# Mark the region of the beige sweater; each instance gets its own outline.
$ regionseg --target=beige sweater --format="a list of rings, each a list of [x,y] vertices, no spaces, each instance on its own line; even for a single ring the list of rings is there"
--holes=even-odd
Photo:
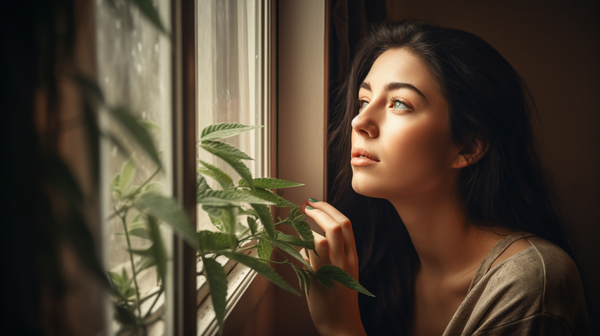
[[[484,260],[476,272],[466,297],[454,315],[442,336],[459,335],[484,335],[488,336],[509,335],[591,335],[582,283],[578,270],[571,258],[561,249],[548,241],[527,233],[512,233],[497,243]],[[531,246],[490,269],[495,259],[509,246],[515,241],[522,238],[527,239]]]

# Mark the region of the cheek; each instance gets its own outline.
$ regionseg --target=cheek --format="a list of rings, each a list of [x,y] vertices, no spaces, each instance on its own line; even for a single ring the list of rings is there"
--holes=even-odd
[[[378,146],[382,161],[380,166],[368,173],[358,172],[353,180],[353,186],[357,192],[373,197],[390,198],[403,194],[407,194],[432,189],[441,184],[445,179],[452,178],[450,172],[455,150],[450,138],[448,126],[423,123],[414,123],[381,129],[381,135]]]
[[[397,165],[399,164],[406,168],[413,168],[417,170],[430,171],[435,171],[448,168],[454,149],[447,127],[443,127],[443,125],[432,125],[423,124],[419,125],[411,125],[414,127],[406,127],[395,132],[388,145],[386,151]]]

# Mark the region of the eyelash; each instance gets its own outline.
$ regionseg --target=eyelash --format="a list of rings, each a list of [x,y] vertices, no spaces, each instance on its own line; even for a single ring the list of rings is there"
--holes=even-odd
[[[411,107],[409,103],[402,99],[398,98],[391,98],[389,102],[389,103],[392,109],[396,102],[402,104],[408,108],[406,109],[399,109],[399,111],[412,111],[413,108]],[[360,113],[361,112],[363,108],[363,104],[366,103],[368,104],[369,102],[365,100],[360,100],[359,98],[358,103],[358,113]]]
[[[393,98],[389,100],[392,107],[392,109],[396,102],[398,102],[402,104],[408,108],[406,109],[401,109],[404,111],[412,111],[412,108],[409,103],[402,99],[398,98]]]

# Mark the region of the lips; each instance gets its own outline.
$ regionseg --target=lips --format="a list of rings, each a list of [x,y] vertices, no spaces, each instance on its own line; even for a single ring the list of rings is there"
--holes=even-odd
[[[365,149],[360,147],[353,147],[351,153],[352,158],[351,161],[351,166],[360,166],[371,165],[379,162],[378,158],[369,152]]]

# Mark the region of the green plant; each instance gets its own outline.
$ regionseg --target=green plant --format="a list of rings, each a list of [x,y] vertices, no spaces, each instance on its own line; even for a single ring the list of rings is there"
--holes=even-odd
[[[224,323],[227,287],[226,272],[216,258],[223,256],[248,266],[281,288],[300,295],[293,287],[282,279],[269,264],[272,252],[276,251],[287,258],[297,259],[306,269],[299,268],[287,259],[276,263],[291,266],[297,275],[301,288],[308,294],[311,283],[309,275],[314,275],[318,282],[328,288],[333,288],[335,281],[367,295],[372,295],[348,274],[335,266],[328,265],[314,271],[296,249],[300,247],[314,250],[313,234],[298,206],[287,201],[270,190],[300,186],[302,184],[271,178],[253,178],[248,168],[242,161],[253,159],[236,148],[220,141],[258,127],[227,123],[212,125],[202,131],[199,147],[227,162],[241,177],[237,184],[227,173],[208,163],[200,161],[197,178],[197,201],[208,214],[217,231],[204,230],[195,232],[187,215],[175,200],[162,194],[160,183],[153,179],[162,169],[161,159],[150,132],[158,126],[139,121],[127,107],[109,105],[104,99],[101,88],[95,82],[77,75],[73,76],[85,95],[85,120],[90,132],[90,141],[98,150],[97,139],[105,136],[128,158],[111,182],[112,197],[114,212],[111,217],[120,220],[127,245],[128,265],[115,272],[108,272],[115,311],[115,318],[121,325],[120,331],[146,335],[146,327],[162,315],[151,316],[153,309],[165,291],[167,256],[161,234],[161,226],[165,224],[197,251],[202,264],[202,274],[206,276],[220,331]],[[95,121],[94,109],[100,105],[113,121],[120,125],[124,132],[156,166],[154,171],[138,185],[133,185],[134,175],[143,173],[136,167],[135,158],[111,131],[100,129]],[[166,33],[154,8],[147,0],[130,0],[161,32]],[[156,289],[146,294],[141,293],[138,281],[143,272],[156,274]],[[291,208],[289,217],[273,221],[269,205]],[[299,236],[287,235],[275,229],[279,225],[287,225],[295,229]],[[213,178],[222,189],[212,189],[204,177]],[[133,248],[132,237],[143,241],[143,248]],[[241,252],[257,248],[257,258]],[[97,170],[99,166],[97,162],[93,166]]]
[[[295,271],[301,288],[308,294],[311,283],[309,275],[314,275],[319,283],[332,290],[335,281],[369,296],[374,296],[341,268],[331,265],[326,265],[315,271],[294,247],[315,250],[313,233],[299,207],[276,194],[270,190],[301,186],[302,184],[274,178],[252,178],[249,169],[241,160],[252,160],[249,156],[232,146],[217,140],[234,136],[257,127],[231,123],[222,123],[209,126],[202,131],[198,146],[226,162],[242,177],[236,185],[233,179],[222,170],[204,161],[200,161],[197,182],[197,201],[208,214],[217,231],[202,230],[197,233],[198,241],[198,253],[203,265],[202,273],[206,276],[210,289],[210,293],[219,327],[223,326],[226,304],[227,282],[225,270],[215,259],[221,255],[234,260],[251,268],[281,288],[295,294],[300,295],[293,287],[282,279],[268,264],[270,262],[288,265]],[[291,208],[288,217],[274,222],[268,205]],[[288,225],[297,231],[298,236],[288,235],[275,229],[279,225]],[[273,249],[284,256],[286,260],[278,262],[270,260]],[[214,179],[222,189],[216,190],[210,188],[204,176]],[[239,252],[253,248],[257,248],[258,256],[252,257]],[[286,258],[290,257],[300,261],[305,269],[298,267]]]

